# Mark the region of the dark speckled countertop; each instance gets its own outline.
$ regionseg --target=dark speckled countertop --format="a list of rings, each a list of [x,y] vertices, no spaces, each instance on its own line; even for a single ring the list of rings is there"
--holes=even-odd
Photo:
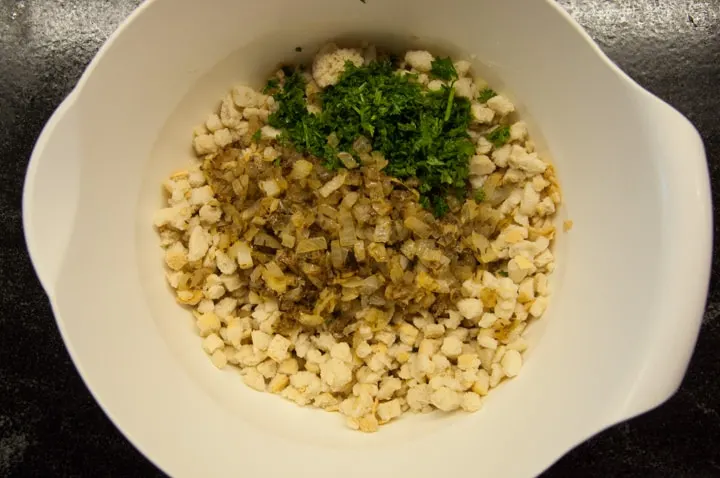
[[[47,119],[72,87],[101,44],[140,1],[136,0],[0,0],[0,162],[0,272],[0,476],[54,477],[77,476],[163,476],[123,438],[92,399],[73,366],[58,334],[49,306],[31,266],[23,240],[20,208],[23,179],[32,147]],[[720,0],[560,0],[561,4],[582,24],[612,58],[639,83],[683,112],[699,129],[707,148],[715,204],[720,184]],[[543,476],[552,477],[720,477],[720,288],[716,253],[707,308],[697,348],[680,391],[666,404],[647,414],[606,431],[570,452]]]

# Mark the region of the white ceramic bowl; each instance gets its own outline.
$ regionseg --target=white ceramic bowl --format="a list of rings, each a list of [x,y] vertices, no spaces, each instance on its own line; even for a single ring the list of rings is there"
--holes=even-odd
[[[142,5],[110,39],[48,123],[32,155],[24,192],[24,222],[29,250],[72,358],[96,399],[129,440],[163,470],[174,476],[298,476],[335,477],[468,475],[523,477],[538,474],[572,447],[603,428],[656,406],[677,390],[696,340],[706,295],[711,254],[711,205],[703,145],[687,119],[624,76],[564,12],[551,1],[494,0],[263,0],[153,0]],[[258,84],[279,61],[307,58],[322,41],[335,38],[362,39],[400,49],[419,45],[460,57],[477,57],[476,71],[513,98],[531,124],[531,132],[551,152],[564,189],[566,208],[561,214],[574,220],[574,228],[557,241],[558,263],[551,308],[531,332],[531,346],[522,375],[491,394],[477,414],[409,416],[371,436],[348,431],[336,415],[299,408],[277,397],[248,390],[234,371],[216,371],[202,351],[189,314],[176,305],[164,282],[161,252],[150,218],[161,203],[160,181],[190,159],[191,131],[236,81]]]

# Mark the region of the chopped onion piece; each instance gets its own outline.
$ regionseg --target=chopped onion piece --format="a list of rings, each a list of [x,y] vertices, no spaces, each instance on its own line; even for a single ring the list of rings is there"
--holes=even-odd
[[[316,237],[299,241],[296,248],[296,253],[301,254],[327,249],[327,242],[325,237],[319,236],[321,237]]]
[[[354,288],[363,286],[365,280],[357,277],[352,277],[348,279],[339,279],[335,282],[341,285],[345,288]]]
[[[282,278],[278,278],[269,276],[267,277],[263,275],[263,279],[264,279],[267,286],[271,289],[279,294],[285,294],[287,287],[287,283],[286,279]]]
[[[332,147],[334,148],[338,146],[339,144],[339,139],[336,133],[334,132],[333,132],[328,135],[327,140],[327,144]]]
[[[395,256],[391,261],[389,269],[390,274],[390,278],[393,283],[399,283],[402,279],[404,275],[404,271],[402,267],[398,258],[404,258],[404,256]]]
[[[322,270],[319,266],[309,263],[305,262],[301,264],[301,269],[304,274],[308,276],[312,276],[319,275]]]
[[[361,164],[362,164],[366,166],[372,166],[375,164],[375,160],[374,160],[372,155],[368,153],[359,153],[358,155],[360,159]]]
[[[274,261],[270,261],[262,268],[262,277],[268,287],[279,294],[285,293],[287,288],[287,279],[286,277],[280,268]]]
[[[417,253],[417,246],[414,240],[406,240],[401,247],[401,251],[407,259],[413,259]]]
[[[318,208],[318,212],[329,218],[333,219],[337,217],[338,211],[334,208],[331,206],[327,204],[321,204]]]
[[[383,169],[389,164],[389,161],[385,159],[384,155],[381,152],[377,151],[373,151],[372,153],[372,157],[375,163],[377,170],[381,171]]]
[[[260,210],[260,203],[261,202],[257,201],[241,213],[241,219],[245,221],[250,220],[254,218],[258,215],[258,211]]]
[[[268,247],[275,249],[280,249],[283,247],[278,240],[264,232],[260,232],[254,237],[253,244]]]
[[[355,243],[353,247],[353,251],[355,256],[356,261],[360,262],[364,262],[366,258],[366,251],[364,241],[360,240]]]
[[[406,227],[419,236],[424,239],[430,237],[432,230],[426,223],[414,216],[409,216],[404,222],[405,227]]]
[[[383,217],[378,219],[374,232],[373,237],[373,241],[380,243],[385,243],[389,242],[392,231],[392,223],[390,217]]]
[[[424,263],[429,266],[434,266],[438,264],[445,265],[450,265],[450,259],[446,256],[438,249],[425,249],[419,256],[420,260]]]
[[[341,209],[338,215],[338,220],[340,228],[339,235],[339,242],[342,247],[351,247],[355,245],[357,239],[356,234],[355,225],[351,213],[345,209]]]
[[[377,308],[373,307],[370,307],[358,313],[358,317],[362,318],[374,331],[382,330],[389,324],[391,319],[391,315]]]
[[[347,253],[341,246],[339,242],[335,240],[331,242],[331,262],[334,268],[339,269],[343,267]]]
[[[368,252],[373,259],[378,262],[381,263],[387,262],[388,258],[388,254],[386,249],[384,245],[380,243],[372,243],[368,245]]]
[[[277,182],[273,179],[268,180],[259,182],[259,186],[268,197],[274,197],[279,195],[281,191],[280,187]]]
[[[352,148],[359,154],[370,153],[372,149],[372,146],[368,138],[364,136],[359,136],[353,143]]]
[[[440,280],[436,280],[436,292],[439,293],[446,294],[450,292],[450,289],[448,281],[443,279],[438,279]]]
[[[371,296],[370,296],[367,302],[371,305],[382,306],[386,304],[387,303],[384,297],[380,294],[375,294]]]
[[[346,174],[338,174],[322,186],[317,192],[324,198],[326,198],[335,191],[339,189],[345,182]]]
[[[275,261],[271,261],[265,264],[265,266],[268,274],[274,277],[283,277],[285,276],[282,270]]]
[[[353,207],[359,198],[359,194],[356,192],[352,191],[352,192],[347,193],[343,199],[341,205],[343,208],[350,209]]]
[[[364,279],[363,284],[363,293],[367,295],[372,294],[380,288],[384,282],[382,276],[376,274],[371,276]]]
[[[302,325],[310,327],[316,327],[323,324],[324,320],[322,316],[318,315],[310,314],[300,313],[298,320]]]
[[[295,244],[295,238],[293,235],[286,232],[281,233],[281,238],[282,244],[283,246],[289,248],[293,248]]]
[[[389,215],[393,208],[392,204],[388,201],[384,199],[377,199],[372,205],[373,210],[380,216],[385,216]]]
[[[255,226],[251,225],[246,231],[244,235],[243,236],[245,240],[249,242],[253,240],[255,236],[259,233],[259,229]]]
[[[356,299],[360,296],[360,292],[358,290],[354,289],[343,289],[343,293],[341,297],[341,301],[346,302],[348,302]]]
[[[322,315],[324,313],[331,313],[334,311],[337,301],[337,296],[332,290],[328,289],[323,289],[318,300],[315,305],[314,314],[318,315]]]
[[[484,253],[490,245],[489,240],[484,236],[473,231],[471,235],[471,241],[474,252]]]
[[[355,217],[356,221],[362,224],[363,223],[369,222],[372,217],[373,209],[371,205],[367,204],[356,204],[352,209],[354,218]]]
[[[357,162],[350,153],[345,152],[341,152],[336,155],[347,169],[353,169],[359,167]]]
[[[426,290],[432,292],[436,292],[440,287],[436,280],[429,275],[428,273],[423,271],[418,273],[416,277],[416,283],[418,287]]]
[[[311,173],[314,167],[312,163],[306,160],[300,159],[293,164],[293,169],[291,173],[291,178],[296,179],[304,179],[308,177]]]

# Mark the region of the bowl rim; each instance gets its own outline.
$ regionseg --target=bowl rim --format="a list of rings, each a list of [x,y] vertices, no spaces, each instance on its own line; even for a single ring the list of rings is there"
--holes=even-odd
[[[22,201],[24,234],[33,266],[43,287],[50,299],[51,307],[59,330],[73,362],[94,399],[120,432],[150,461],[164,472],[169,473],[170,467],[147,453],[145,445],[125,426],[121,425],[122,419],[106,406],[101,394],[90,382],[75,351],[54,297],[53,285],[51,279],[45,275],[39,266],[37,251],[38,246],[33,235],[33,228],[28,212],[33,200],[33,179],[41,159],[43,150],[53,129],[59,124],[70,109],[99,62],[117,39],[124,34],[128,26],[159,0],[145,0],[123,20],[102,46],[85,69],[74,88],[57,108],[44,128],[33,150],[29,163],[24,184]],[[706,163],[704,169],[699,174],[704,175],[706,187],[699,191],[698,201],[706,208],[701,215],[703,222],[697,225],[701,243],[694,251],[698,262],[707,264],[705,268],[696,278],[696,292],[692,297],[687,299],[687,303],[704,308],[710,274],[712,250],[712,212],[708,171]],[[647,91],[616,65],[582,27],[555,0],[542,0],[547,4],[567,23],[571,26],[580,39],[590,46],[597,57],[623,81],[634,89],[636,93],[671,110],[685,120],[699,140],[699,135],[693,126],[669,105]],[[578,437],[576,445],[605,429],[621,421],[645,412],[664,402],[671,395],[667,395],[657,402],[636,407],[631,406],[613,421],[582,437]],[[694,333],[693,343],[697,336],[700,321]],[[552,465],[559,457],[547,464],[546,468]]]

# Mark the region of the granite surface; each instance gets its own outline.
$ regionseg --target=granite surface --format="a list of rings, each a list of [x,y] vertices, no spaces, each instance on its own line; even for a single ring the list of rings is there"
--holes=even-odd
[[[0,0],[0,160],[4,166],[0,170],[0,291],[0,476],[62,477],[67,476],[159,476],[163,475],[127,442],[96,405],[73,366],[59,336],[49,306],[28,259],[22,233],[20,201],[24,174],[32,147],[43,126],[107,36],[137,4],[139,0]],[[705,141],[716,203],[720,180],[720,0],[563,0],[559,1],[589,32],[614,61],[645,87],[679,109],[696,125]],[[543,476],[550,477],[720,477],[720,340],[718,258],[715,254],[709,300],[697,348],[680,391],[666,404],[647,414],[606,431],[566,455]]]

